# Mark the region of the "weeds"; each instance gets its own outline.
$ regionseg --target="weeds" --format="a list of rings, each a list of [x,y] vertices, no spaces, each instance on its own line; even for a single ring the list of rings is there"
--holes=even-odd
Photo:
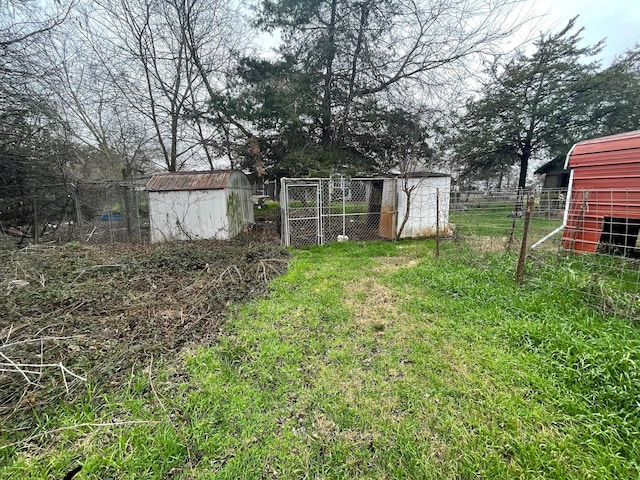
[[[75,244],[52,248],[4,252],[3,256],[0,307],[3,313],[0,329],[0,412],[6,425],[13,424],[28,433],[30,415],[17,415],[20,411],[39,410],[61,395],[77,394],[77,380],[87,380],[104,391],[120,385],[135,367],[147,362],[150,355],[173,355],[186,343],[206,343],[217,336],[227,304],[265,293],[269,280],[286,268],[287,254],[278,245],[253,242],[249,237],[232,242],[209,242],[164,244],[152,247],[112,246],[101,249]],[[47,375],[55,367],[60,375]],[[236,275],[224,275],[232,267]]]

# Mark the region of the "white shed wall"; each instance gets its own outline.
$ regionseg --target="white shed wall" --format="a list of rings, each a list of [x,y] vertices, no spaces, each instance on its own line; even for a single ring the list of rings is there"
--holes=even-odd
[[[186,191],[149,192],[150,237],[152,242],[158,242],[174,240],[203,239],[230,239],[229,225],[227,217],[227,196],[225,190],[193,190]]]
[[[228,185],[224,190],[227,220],[229,234],[231,238],[235,237],[254,223],[254,217],[251,184],[245,175],[239,172],[233,172],[229,180]]]
[[[409,188],[416,186],[411,195],[411,204],[408,219],[400,238],[412,238],[431,237],[436,235],[436,195],[439,188],[439,230],[443,235],[448,233],[449,229],[450,177],[434,177],[412,178],[407,179]],[[403,178],[398,178],[397,193],[398,197],[396,231],[397,234],[403,222],[407,206],[407,195],[402,189],[403,185]]]

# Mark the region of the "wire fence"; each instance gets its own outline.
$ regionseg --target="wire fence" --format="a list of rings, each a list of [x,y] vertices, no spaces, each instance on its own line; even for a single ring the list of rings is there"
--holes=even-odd
[[[524,222],[528,198],[533,198],[530,210],[530,221],[527,231],[527,239],[532,245],[562,226],[566,201],[566,191],[558,190],[539,192],[514,191],[500,192],[479,192],[475,191],[455,192],[451,195],[449,225],[454,237],[467,242],[481,250],[506,251],[517,250],[520,246],[524,233]],[[555,248],[552,243],[547,243],[546,248]]]
[[[284,179],[281,197],[281,204],[283,220],[283,243],[288,246],[322,245],[326,243],[345,240],[372,240],[384,238],[380,234],[380,226],[382,195],[382,182],[340,178],[336,179]]]
[[[570,194],[565,190],[547,190],[539,192],[504,192],[494,193],[472,192],[458,192],[452,195],[449,221],[453,232],[452,239],[471,247],[473,251],[492,252],[512,252],[514,259],[515,281],[519,283],[544,278],[554,278],[554,272],[569,279],[561,288],[569,292],[580,294],[588,304],[605,312],[640,319],[640,249],[638,243],[640,224],[640,190],[595,190],[573,190]]]
[[[4,234],[5,240],[13,241],[19,246],[35,243],[80,241],[90,243],[104,243],[125,242],[146,243],[149,237],[149,223],[147,194],[143,186],[127,183],[86,183],[80,184],[65,183],[61,184],[41,185],[35,187],[0,187],[0,232]]]
[[[287,246],[321,245],[336,241],[350,241],[429,237],[448,232],[449,188],[450,176],[424,174],[406,178],[387,177],[375,178],[349,178],[343,177],[304,179],[282,179],[280,198],[282,217],[282,243]]]
[[[297,247],[339,241],[411,238],[435,238],[435,252],[439,254],[441,242],[454,243],[448,250],[459,256],[467,252],[505,253],[513,257],[514,283],[521,284],[555,278],[568,278],[566,284],[560,287],[585,299],[587,304],[608,313],[640,319],[640,190],[576,190],[508,191],[490,192],[441,189],[425,180],[427,188],[410,190],[399,179],[351,179],[286,179],[281,190],[283,244]],[[407,189],[411,199],[407,202]]]

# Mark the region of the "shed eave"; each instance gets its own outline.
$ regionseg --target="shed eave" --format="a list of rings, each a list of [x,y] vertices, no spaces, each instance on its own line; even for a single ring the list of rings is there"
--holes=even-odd
[[[213,171],[200,172],[196,171],[169,173],[154,175],[147,184],[146,189],[150,192],[175,191],[191,191],[220,190],[226,188],[231,177],[237,171],[229,170]]]

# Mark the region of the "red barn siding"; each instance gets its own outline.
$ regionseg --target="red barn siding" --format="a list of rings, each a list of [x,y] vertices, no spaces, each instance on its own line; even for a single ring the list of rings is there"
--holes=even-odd
[[[640,130],[623,134],[590,140],[576,144],[568,157],[567,168],[571,169],[573,177],[567,221],[563,236],[563,247],[571,250],[587,252],[596,252],[606,217],[640,220]]]

